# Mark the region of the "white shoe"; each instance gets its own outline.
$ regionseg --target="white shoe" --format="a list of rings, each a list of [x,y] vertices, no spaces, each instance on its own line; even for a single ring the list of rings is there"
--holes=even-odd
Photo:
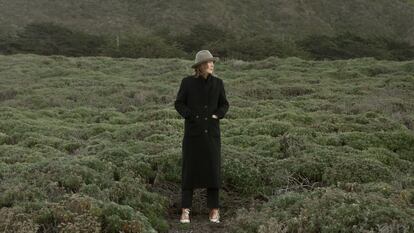
[[[212,212],[211,210],[209,218],[210,222],[219,223],[220,223],[220,218],[219,209],[217,209],[216,214],[211,214]]]
[[[182,208],[182,212],[180,220],[181,223],[190,223],[190,218],[189,213],[190,215],[190,209],[188,208]]]

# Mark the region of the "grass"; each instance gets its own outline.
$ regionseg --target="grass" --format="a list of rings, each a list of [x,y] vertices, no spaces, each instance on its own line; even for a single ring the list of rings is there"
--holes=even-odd
[[[225,232],[297,232],[372,231],[413,230],[414,214],[414,61],[397,62],[366,58],[330,61],[306,61],[294,57],[283,59],[271,57],[264,60],[248,62],[237,60],[222,61],[216,64],[216,74],[224,80],[230,110],[221,122],[222,138],[223,203],[227,222],[225,228],[215,229]],[[179,203],[181,140],[183,132],[183,120],[174,109],[173,104],[179,83],[183,77],[191,73],[191,61],[176,59],[135,59],[99,57],[80,57],[46,56],[18,54],[0,57],[0,191],[0,230],[10,229],[15,232],[53,232],[57,230],[93,232],[166,232],[178,226],[170,223],[179,219],[174,211]],[[195,199],[196,212],[203,212],[202,200],[198,194]],[[250,210],[259,216],[252,221],[247,218]],[[197,225],[199,231],[207,226]]]

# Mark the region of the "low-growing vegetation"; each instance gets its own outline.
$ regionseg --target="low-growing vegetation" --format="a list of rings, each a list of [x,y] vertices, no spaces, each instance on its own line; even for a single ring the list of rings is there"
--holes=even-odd
[[[294,57],[288,58],[270,57],[259,61],[226,60],[216,64],[216,75],[224,80],[230,109],[225,118],[221,120],[223,185],[221,200],[223,207],[223,227],[215,231],[224,232],[267,233],[276,232],[413,232],[414,226],[414,61],[389,61],[370,58],[329,61],[311,61]],[[127,58],[44,56],[30,54],[0,55],[0,232],[167,232],[176,226],[171,221],[178,222],[179,190],[181,175],[181,142],[183,131],[183,120],[174,109],[173,103],[180,80],[193,71],[189,68],[192,61],[173,58]],[[197,195],[194,204],[198,212],[203,204]]]

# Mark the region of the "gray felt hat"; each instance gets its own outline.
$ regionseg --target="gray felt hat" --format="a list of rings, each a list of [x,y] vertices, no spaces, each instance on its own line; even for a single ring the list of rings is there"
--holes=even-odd
[[[213,57],[213,55],[207,50],[202,50],[198,52],[197,51],[194,64],[190,67],[194,68],[198,65],[204,62],[209,61],[215,61],[213,62],[219,61],[219,57]]]

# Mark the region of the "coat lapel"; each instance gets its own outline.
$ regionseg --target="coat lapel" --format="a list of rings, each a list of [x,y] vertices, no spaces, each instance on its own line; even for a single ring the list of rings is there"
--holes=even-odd
[[[202,77],[198,77],[197,83],[197,87],[200,92],[204,93],[208,96],[209,96],[212,88],[213,78],[213,76],[210,76],[207,81],[202,79],[204,78]]]

